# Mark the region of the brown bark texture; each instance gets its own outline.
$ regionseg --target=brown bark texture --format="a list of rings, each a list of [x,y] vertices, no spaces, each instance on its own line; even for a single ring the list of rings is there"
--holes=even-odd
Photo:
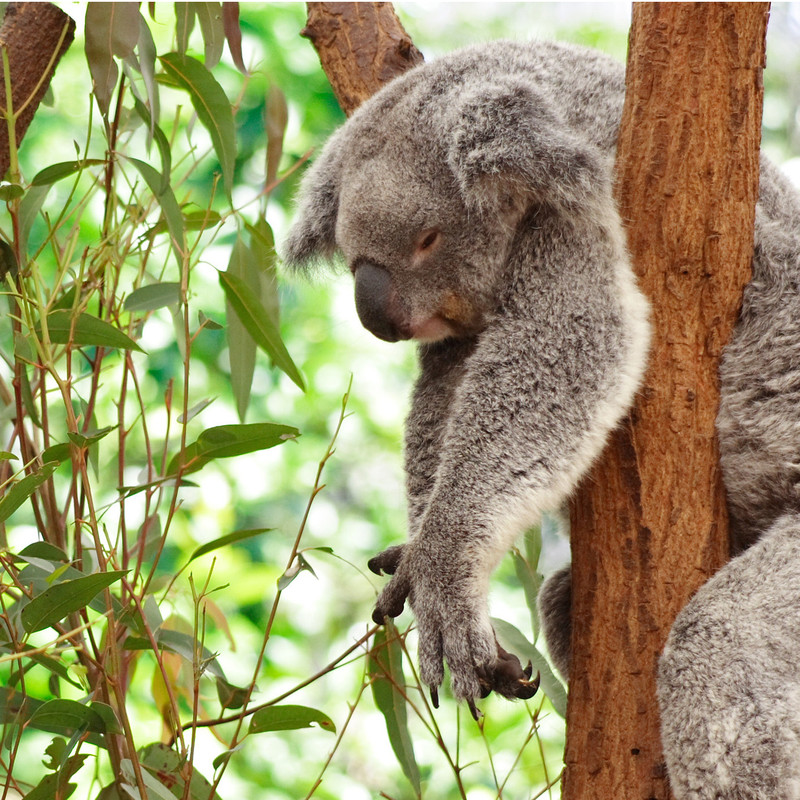
[[[51,3],[11,3],[7,7],[0,33],[0,48],[7,50],[12,94],[12,107],[15,114],[19,114],[15,124],[15,138],[18,147],[49,84],[58,62],[73,40],[75,28],[74,20]],[[0,120],[0,177],[5,175],[10,165],[9,136],[8,125],[5,120]],[[0,108],[7,109],[3,62],[0,60]]]
[[[655,684],[657,661],[675,616],[689,598],[728,557],[727,518],[714,425],[718,404],[718,363],[722,347],[730,335],[750,273],[758,175],[767,3],[634,3],[630,36],[626,95],[617,156],[617,199],[627,227],[629,247],[640,284],[652,303],[653,339],[648,372],[634,408],[578,492],[571,509],[573,568],[573,636],[563,800],[664,800],[670,796],[661,752]]]
[[[364,101],[394,77],[423,61],[422,54],[416,48],[397,17],[390,2],[337,3],[309,2],[308,6],[308,20],[302,34],[311,40],[340,105],[348,117]]]

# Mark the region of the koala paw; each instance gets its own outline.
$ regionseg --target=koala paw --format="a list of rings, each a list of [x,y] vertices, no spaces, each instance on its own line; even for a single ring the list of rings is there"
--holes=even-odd
[[[396,617],[402,612],[407,597],[416,617],[419,640],[420,678],[429,686],[434,707],[438,707],[438,688],[443,681],[445,660],[450,671],[453,692],[457,699],[465,699],[474,718],[478,719],[480,713],[475,705],[475,697],[483,698],[493,691],[509,699],[529,699],[537,692],[540,677],[531,680],[532,668],[530,664],[524,669],[516,656],[504,650],[499,644],[489,621],[484,597],[475,589],[469,576],[460,576],[451,561],[445,569],[433,572],[430,565],[437,560],[419,552],[412,544],[401,547],[393,547],[370,560],[369,567],[375,573],[385,572],[394,575],[378,598],[373,615],[374,622],[381,625],[387,617]]]

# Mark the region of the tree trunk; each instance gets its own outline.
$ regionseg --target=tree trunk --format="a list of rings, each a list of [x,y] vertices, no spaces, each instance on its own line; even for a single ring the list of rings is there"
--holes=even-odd
[[[393,78],[423,61],[422,55],[413,44],[396,15],[391,3],[382,2],[344,3],[309,2],[308,6],[308,22],[301,34],[310,39],[319,55],[321,63],[342,109],[349,116],[360,104]]]
[[[654,334],[649,369],[635,407],[579,490],[572,506],[573,632],[563,800],[662,800],[669,797],[660,743],[655,684],[657,662],[673,619],[689,598],[728,557],[727,519],[714,425],[718,404],[718,365],[720,353],[731,332],[750,273],[757,192],[767,3],[634,3],[629,48],[626,97],[617,155],[617,196],[640,285],[652,302]]]
[[[0,32],[0,47],[8,52],[9,72],[12,91],[12,111],[19,115],[14,126],[15,140],[18,147],[49,84],[58,62],[74,38],[75,21],[51,3],[9,3]],[[4,177],[10,165],[9,126],[5,120],[0,120],[0,178]],[[0,60],[0,109],[6,110],[7,106],[3,62]]]

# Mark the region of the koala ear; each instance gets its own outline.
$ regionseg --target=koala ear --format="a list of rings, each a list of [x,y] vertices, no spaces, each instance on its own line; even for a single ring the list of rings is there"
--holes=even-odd
[[[283,249],[283,260],[292,269],[301,269],[322,261],[331,260],[335,251],[335,230],[338,211],[341,174],[341,136],[338,132],[328,142],[320,155],[303,177],[300,187],[294,220]]]
[[[511,205],[523,209],[537,201],[570,208],[596,206],[598,200],[608,202],[611,190],[611,175],[603,165],[603,156],[590,142],[581,140],[558,115],[553,102],[538,94],[536,90],[522,82],[489,83],[466,94],[453,112],[448,160],[468,207],[493,211]]]

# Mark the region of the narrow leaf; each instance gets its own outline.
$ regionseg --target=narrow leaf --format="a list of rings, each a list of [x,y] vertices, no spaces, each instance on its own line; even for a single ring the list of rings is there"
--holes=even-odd
[[[92,705],[83,705],[74,700],[64,699],[54,699],[44,703],[36,709],[29,719],[29,725],[37,729],[59,734],[71,735],[74,731],[84,728],[88,731],[103,733],[107,731],[105,718],[95,710]]]
[[[43,629],[55,624],[69,614],[85,607],[102,591],[125,575],[126,571],[108,571],[84,576],[52,585],[41,594],[35,597],[22,609],[21,616],[23,628],[29,633]]]
[[[138,50],[140,70],[145,88],[149,105],[150,118],[148,122],[151,138],[155,133],[155,128],[157,127],[160,115],[160,102],[158,86],[155,80],[156,48],[151,32],[143,15],[139,13],[139,33],[137,50]],[[167,169],[166,174],[170,174]]]
[[[268,92],[265,110],[265,125],[267,133],[267,149],[266,182],[268,186],[275,181],[281,156],[283,151],[283,140],[288,120],[288,109],[285,96],[279,88],[272,86]]]
[[[223,181],[226,193],[230,197],[232,189],[236,156],[235,128],[232,107],[221,86],[206,68],[198,61],[188,56],[177,53],[171,53],[160,58],[167,75],[188,92],[199,119],[209,133],[222,170]]]
[[[241,73],[247,75],[247,70],[243,61],[242,48],[242,37],[239,19],[239,2],[222,2],[222,11],[225,34],[234,63]]]
[[[170,185],[164,186],[164,180],[157,170],[149,164],[138,159],[128,157],[127,159],[140,173],[158,202],[164,215],[174,251],[179,265],[181,266],[185,249],[185,233],[182,213]]]
[[[211,404],[217,398],[213,397],[206,398],[187,409],[186,416],[182,414],[178,416],[177,421],[181,424],[186,424]]]
[[[249,402],[256,360],[256,342],[234,311],[230,301],[226,300],[227,338],[230,365],[231,385],[240,421],[244,423]],[[252,252],[241,238],[238,237],[231,251],[227,272],[239,278],[254,291],[260,291],[260,277],[252,258]]]
[[[412,786],[417,797],[421,796],[420,776],[408,727],[406,701],[400,689],[406,686],[402,663],[403,654],[396,627],[389,622],[385,627],[378,630],[373,640],[373,644],[368,657],[368,672],[371,678],[372,693],[376,706],[383,715],[391,745],[400,766]]]
[[[300,435],[296,428],[272,423],[257,423],[240,425],[226,425],[210,428],[202,432],[196,441],[189,445],[172,459],[167,469],[167,474],[175,474],[181,466],[185,474],[196,471],[214,458],[227,458],[270,448]]]
[[[119,72],[113,56],[124,58],[132,54],[139,37],[138,4],[121,2],[113,3],[99,3],[87,3],[85,23],[85,50],[94,86],[94,92],[103,115],[108,116],[111,95],[116,84]]]
[[[265,308],[249,287],[239,278],[226,272],[219,272],[219,279],[226,296],[237,316],[244,325],[259,347],[269,354],[276,366],[289,376],[301,390],[305,391],[305,385],[301,374],[292,360],[281,339],[277,329],[272,323]]]
[[[253,734],[271,731],[290,730],[312,727],[313,723],[317,723],[319,727],[332,733],[336,731],[335,725],[329,717],[319,710],[297,705],[284,705],[282,706],[270,706],[260,709],[252,716],[249,729],[249,733]]]
[[[34,177],[30,186],[37,187],[48,186],[83,169],[88,166],[100,165],[106,162],[101,159],[83,159],[56,163],[39,171]]]
[[[180,300],[180,284],[176,282],[164,282],[147,285],[139,288],[126,297],[124,304],[124,309],[129,312],[146,312],[177,304]]]
[[[248,539],[269,531],[274,530],[271,528],[258,528],[256,529],[239,530],[218,538],[199,547],[193,552],[188,561],[187,564],[204,555],[233,543]]]
[[[188,48],[189,38],[193,29],[195,21],[195,11],[193,3],[177,3],[174,7],[176,19],[176,40],[179,53],[185,53]]]
[[[57,461],[43,464],[41,469],[22,478],[11,485],[0,500],[0,522],[7,520],[33,493],[36,489],[48,479],[58,466]]]
[[[222,10],[219,2],[194,2],[194,6],[197,19],[200,25],[205,47],[204,62],[207,69],[211,69],[218,64],[223,50],[225,39],[224,27],[222,19]]]
[[[50,341],[57,344],[71,344],[76,347],[91,346],[99,346],[144,352],[133,340],[117,328],[106,322],[87,313],[82,313],[75,316],[68,310],[56,310],[47,315],[47,325]],[[41,324],[37,322],[36,329],[37,336],[41,336]]]

